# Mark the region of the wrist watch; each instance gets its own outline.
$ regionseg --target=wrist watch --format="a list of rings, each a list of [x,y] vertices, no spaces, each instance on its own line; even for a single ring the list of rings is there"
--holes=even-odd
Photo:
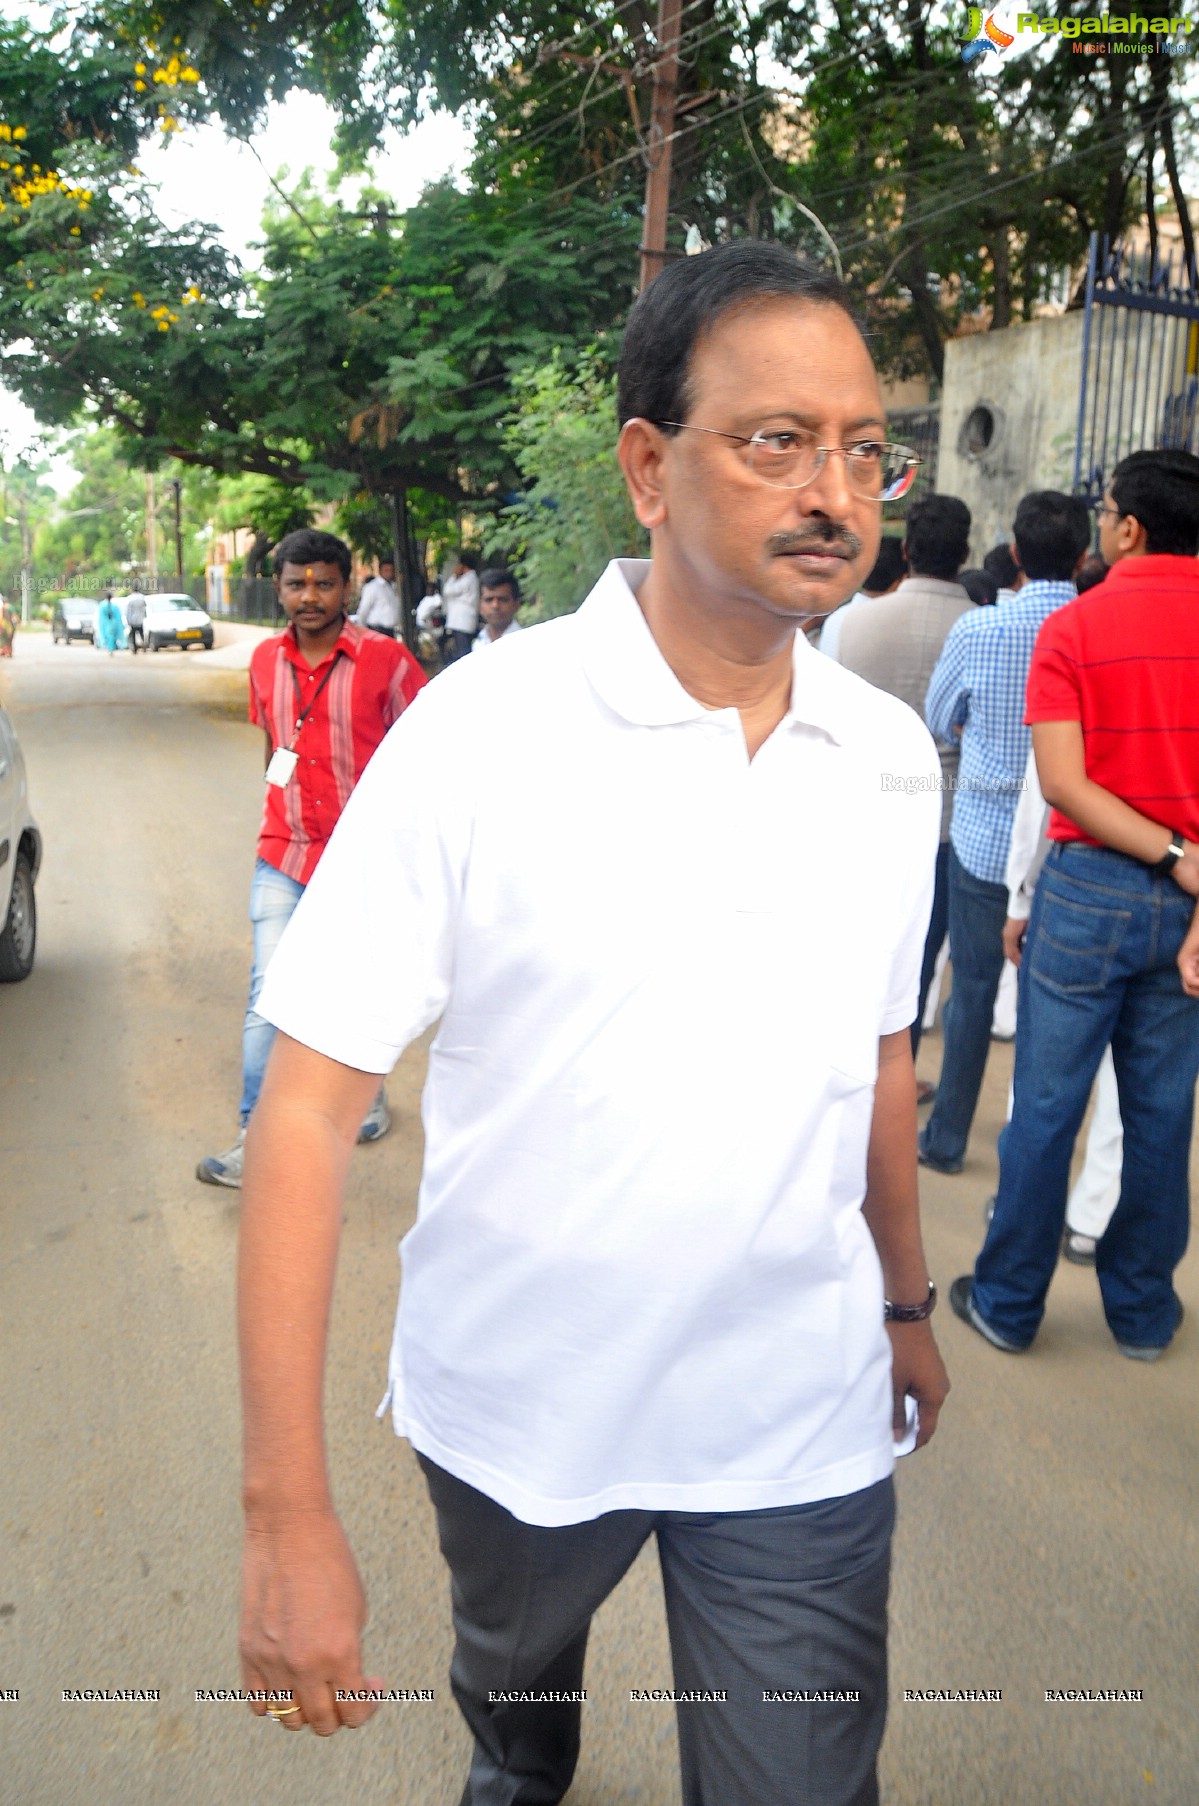
[[[1150,864],[1149,869],[1153,875],[1167,876],[1184,857],[1185,845],[1182,833],[1173,830],[1171,840],[1165,853],[1159,861]]]
[[[884,1299],[884,1322],[893,1322],[908,1323],[924,1321],[930,1317],[937,1301],[937,1288],[930,1278],[926,1300],[917,1305],[905,1305],[893,1303],[889,1300]]]

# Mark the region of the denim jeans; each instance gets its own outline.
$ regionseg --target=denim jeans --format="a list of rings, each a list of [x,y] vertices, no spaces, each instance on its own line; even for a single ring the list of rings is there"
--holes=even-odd
[[[920,979],[917,1013],[911,1027],[912,1054],[914,1058],[919,1049],[927,1001],[938,956],[946,935],[948,923],[948,870],[949,842],[943,842],[938,849],[935,868],[935,882],[930,921],[924,949]]]
[[[243,1091],[240,1109],[241,1123],[244,1129],[257,1100],[275,1033],[274,1026],[257,1014],[255,1007],[262,988],[266,971],[305,887],[259,858],[256,862],[251,890],[250,919],[253,926],[253,958],[248,1006],[243,1031]]]
[[[1156,1348],[1170,1342],[1179,1318],[1172,1276],[1186,1249],[1189,1227],[1188,1169],[1199,1052],[1199,1000],[1184,995],[1175,960],[1196,905],[1169,877],[1159,878],[1138,861],[1107,849],[1069,843],[1052,849],[1038,881],[1022,963],[1012,1117],[1000,1138],[1000,1182],[994,1215],[976,1267],[973,1299],[985,1320],[1018,1346],[1030,1343],[1040,1323],[1064,1224],[1071,1153],[1104,1048],[1111,1042],[1124,1129],[1120,1199],[1097,1248],[1096,1267],[1107,1322],[1118,1342]]]
[[[960,1166],[964,1157],[989,1052],[995,1000],[1004,961],[1002,935],[1009,900],[1006,886],[979,879],[964,867],[950,844],[948,855],[948,919],[953,986],[944,1010],[944,1050],[935,1104],[920,1140],[921,1151],[946,1164]]]

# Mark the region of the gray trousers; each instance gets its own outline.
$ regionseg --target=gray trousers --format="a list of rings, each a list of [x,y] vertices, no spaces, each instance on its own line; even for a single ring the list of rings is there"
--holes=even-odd
[[[684,1806],[877,1806],[876,1762],[886,1716],[886,1613],[895,1497],[890,1479],[845,1497],[799,1506],[731,1514],[616,1511],[584,1523],[552,1528],[526,1525],[491,1499],[418,1455],[436,1511],[441,1548],[451,1570],[455,1647],[450,1673],[454,1694],[476,1741],[462,1806],[558,1806],[570,1785],[579,1753],[580,1704],[495,1702],[491,1692],[573,1692],[581,1689],[590,1620],[653,1532],[658,1538],[676,1690],[727,1690],[727,1703],[688,1702],[676,1705]],[[763,1693],[856,1693],[856,1700],[765,1700]]]

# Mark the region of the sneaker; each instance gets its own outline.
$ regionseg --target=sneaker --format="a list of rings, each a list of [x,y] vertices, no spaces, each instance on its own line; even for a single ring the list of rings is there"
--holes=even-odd
[[[368,1114],[361,1125],[357,1139],[360,1144],[374,1142],[386,1135],[392,1125],[384,1090],[381,1086]]]
[[[1128,1358],[1142,1362],[1154,1362],[1171,1346],[1169,1342],[1162,1345],[1130,1345],[1117,1340],[1117,1347],[1122,1354]],[[1176,1299],[1178,1313],[1174,1333],[1183,1321],[1184,1308],[1181,1300]]]
[[[199,1162],[195,1170],[196,1178],[202,1182],[237,1189],[241,1188],[244,1158],[245,1129],[243,1128],[234,1144],[221,1155],[206,1157]]]
[[[1074,1264],[1089,1266],[1095,1265],[1097,1243],[1095,1238],[1071,1229],[1067,1226],[1063,1234],[1061,1253],[1064,1259]]]
[[[952,1176],[961,1174],[964,1164],[963,1160],[951,1161],[944,1160],[925,1151],[922,1147],[918,1147],[918,1164],[942,1174]]]
[[[963,1275],[953,1281],[950,1290],[950,1303],[955,1315],[977,1331],[990,1345],[1003,1352],[1016,1353],[1024,1352],[1024,1347],[1011,1342],[996,1331],[985,1321],[974,1305],[972,1295],[973,1280],[971,1275]]]

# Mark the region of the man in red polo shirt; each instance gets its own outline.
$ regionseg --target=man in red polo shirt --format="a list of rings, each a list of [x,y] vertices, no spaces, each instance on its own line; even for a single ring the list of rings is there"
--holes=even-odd
[[[249,719],[264,728],[266,743],[266,790],[250,907],[255,947],[243,1037],[243,1088],[240,1131],[234,1144],[223,1154],[202,1158],[195,1171],[201,1182],[240,1188],[246,1126],[257,1099],[275,1030],[255,1010],[267,967],[352,790],[385,734],[426,681],[419,665],[400,643],[349,623],[345,617],[352,555],[344,542],[327,532],[305,529],[286,536],[274,550],[275,586],[290,626],[256,647],[249,673]],[[362,1141],[379,1139],[390,1125],[382,1086],[359,1134]]]
[[[1040,630],[1029,673],[1026,706],[1053,842],[1037,885],[1021,967],[1013,1110],[999,1141],[1000,1181],[993,1217],[973,1274],[953,1282],[953,1310],[994,1346],[1012,1353],[1025,1349],[1036,1335],[1061,1241],[1071,1155],[1096,1070],[1110,1039],[1125,1130],[1120,1200],[1095,1254],[1106,1321],[1123,1355],[1154,1361],[1170,1343],[1183,1316],[1172,1278],[1186,1248],[1189,1225],[1188,1170],[1199,1054],[1199,997],[1185,991],[1178,965],[1199,887],[1199,457],[1178,450],[1137,452],[1117,465],[1100,511],[1100,551],[1111,568],[1104,582],[1050,615]]]

